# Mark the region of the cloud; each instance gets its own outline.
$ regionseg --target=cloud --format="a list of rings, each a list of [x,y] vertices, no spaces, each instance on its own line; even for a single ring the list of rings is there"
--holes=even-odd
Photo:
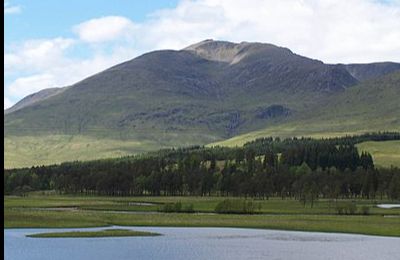
[[[64,52],[74,44],[76,40],[58,37],[53,39],[42,39],[28,40],[22,43],[6,48],[9,50],[4,55],[4,69],[6,74],[16,70],[18,71],[25,70],[42,72],[44,70],[55,65],[63,65],[63,62],[66,58]]]
[[[4,92],[8,99],[7,103],[8,105],[30,94],[46,88],[69,86],[79,81],[96,73],[137,55],[132,49],[121,47],[123,46],[112,48],[111,53],[100,51],[92,53],[92,55],[85,59],[72,56],[69,55],[73,48],[83,44],[75,39],[55,38],[53,39],[41,39],[31,40],[9,47],[7,52],[4,55],[4,69],[6,78],[15,78],[8,84],[6,84]]]
[[[236,42],[249,41],[264,42],[286,47],[301,55],[321,60],[328,63],[353,63],[383,61],[400,61],[400,1],[352,0],[252,0],[249,4],[248,0],[183,0],[174,8],[159,10],[151,14],[142,23],[135,23],[125,16],[108,16],[92,19],[73,26],[72,29],[76,36],[70,38],[58,37],[51,39],[33,39],[20,44],[6,46],[4,56],[5,74],[10,84],[6,84],[5,93],[9,101],[14,101],[43,88],[69,85],[118,63],[131,59],[138,55],[152,50],[165,49],[180,49],[199,41],[210,38]],[[74,48],[84,48],[85,58],[75,53]]]
[[[21,7],[19,6],[10,6],[10,3],[6,1],[4,3],[4,12],[5,16],[7,14],[17,14],[21,12]]]
[[[56,82],[54,75],[48,74],[38,74],[40,75],[36,75],[25,77],[23,77],[19,78],[9,85],[8,89],[11,96],[25,96],[27,92],[28,93],[31,93],[36,92],[42,89],[47,88],[57,87]]]
[[[6,97],[4,97],[4,110],[11,107],[14,103]]]
[[[89,20],[78,25],[73,28],[73,31],[77,33],[80,39],[86,42],[93,43],[112,41],[116,40],[121,37],[128,36],[132,34],[135,28],[135,26],[133,22],[127,18],[119,16],[108,16]]]
[[[271,0],[253,0],[250,5],[248,0],[200,0],[196,1],[182,1],[176,8],[161,11],[153,15],[150,20],[141,25],[142,42],[146,45],[158,48],[182,48],[194,42],[209,38],[239,42],[244,41],[252,41],[265,42],[287,47],[302,55],[316,58],[331,63],[367,62],[389,60],[400,61],[400,6],[400,2],[396,1],[383,3],[372,0],[326,0],[322,1],[312,0],[295,0],[291,1]]]

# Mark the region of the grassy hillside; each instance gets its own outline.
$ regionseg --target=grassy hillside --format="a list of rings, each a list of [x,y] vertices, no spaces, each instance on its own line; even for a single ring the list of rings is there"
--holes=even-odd
[[[400,93],[400,73],[396,72],[386,76],[357,85],[342,92],[338,93],[326,100],[325,105],[320,107],[311,107],[307,112],[297,115],[287,122],[270,126],[260,130],[254,131],[222,141],[210,144],[211,145],[231,146],[242,145],[247,142],[260,137],[271,136],[289,137],[295,136],[329,137],[336,136],[342,136],[348,134],[357,134],[374,131],[398,131],[400,128],[400,105],[399,101]]]
[[[371,141],[367,142],[364,142],[357,145],[358,149],[361,151],[368,151],[373,157],[375,163],[378,167],[381,166],[386,167],[395,166],[400,167],[400,141],[392,141],[376,142]]]
[[[97,139],[92,137],[75,135],[76,136],[58,135],[51,135],[49,136],[38,136],[34,137],[28,136],[23,136],[19,137],[13,136],[5,138],[5,142],[6,152],[4,156],[5,164],[5,168],[24,167],[28,167],[34,165],[46,165],[74,160],[90,160],[99,158],[99,154],[103,157],[118,157],[124,155],[151,150],[155,148],[154,144],[132,140],[124,141],[113,139]]]
[[[204,140],[212,140],[213,137],[198,133],[189,134],[185,133],[181,134],[177,133],[157,133],[153,135],[147,135],[146,139],[139,136],[132,138],[108,138],[84,135],[58,135],[36,136],[9,136],[4,139],[5,143],[4,168],[29,167],[35,165],[47,165],[69,161],[81,160],[82,161],[103,158],[111,158],[118,157],[157,150],[161,148],[174,147],[182,147],[191,145],[195,139],[200,143],[204,143]]]

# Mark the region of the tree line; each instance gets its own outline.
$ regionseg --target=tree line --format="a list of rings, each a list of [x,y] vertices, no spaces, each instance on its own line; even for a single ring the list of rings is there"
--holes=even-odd
[[[400,199],[400,168],[377,169],[370,154],[366,152],[359,153],[355,145],[357,140],[366,141],[365,137],[387,139],[400,137],[394,133],[378,133],[369,135],[327,139],[295,138],[282,139],[274,138],[259,139],[240,147],[233,148],[219,147],[207,148],[200,146],[176,149],[166,149],[155,152],[130,157],[82,162],[68,162],[56,165],[4,170],[4,194],[22,194],[34,190],[54,190],[60,193],[115,196],[142,195],[162,195],[241,196],[267,199],[272,196],[288,197],[311,203],[319,198],[380,198]]]

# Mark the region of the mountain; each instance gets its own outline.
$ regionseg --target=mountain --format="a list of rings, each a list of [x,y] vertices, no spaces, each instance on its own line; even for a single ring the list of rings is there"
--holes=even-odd
[[[360,81],[364,81],[370,79],[371,79],[394,72],[400,70],[400,65],[399,63],[387,62],[379,62],[381,63],[363,64],[353,64],[343,65],[350,74],[355,78]]]
[[[83,160],[141,152],[166,147],[210,143],[253,131],[286,124],[323,107],[332,98],[348,91],[359,85],[397,70],[400,64],[394,63],[350,64],[330,64],[298,55],[288,49],[269,44],[244,42],[240,43],[206,40],[181,50],[166,50],[150,52],[85,79],[71,86],[57,89],[42,91],[27,97],[5,112],[5,163],[7,167],[58,162],[65,160]],[[389,125],[381,124],[383,130]]]
[[[400,128],[400,70],[371,80],[363,82],[345,90],[345,91],[333,94],[328,98],[323,106],[316,105],[303,113],[295,116],[286,122],[269,126],[221,141],[209,145],[233,146],[240,145],[260,137],[269,136],[289,137],[302,135],[317,137],[340,136],[348,134],[357,134],[375,131],[398,131]]]
[[[48,88],[50,89],[45,89],[27,96],[22,99],[10,108],[4,110],[5,115],[6,114],[16,111],[25,107],[44,100],[47,98],[57,94],[60,93],[66,89],[64,88]]]

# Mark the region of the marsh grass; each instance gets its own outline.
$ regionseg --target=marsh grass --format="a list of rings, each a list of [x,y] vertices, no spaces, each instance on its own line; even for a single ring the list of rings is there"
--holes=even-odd
[[[157,233],[138,231],[123,229],[105,229],[107,230],[91,231],[80,231],[60,232],[42,233],[27,235],[27,237],[40,238],[84,238],[105,237],[120,237],[143,236],[158,236],[162,234]]]

